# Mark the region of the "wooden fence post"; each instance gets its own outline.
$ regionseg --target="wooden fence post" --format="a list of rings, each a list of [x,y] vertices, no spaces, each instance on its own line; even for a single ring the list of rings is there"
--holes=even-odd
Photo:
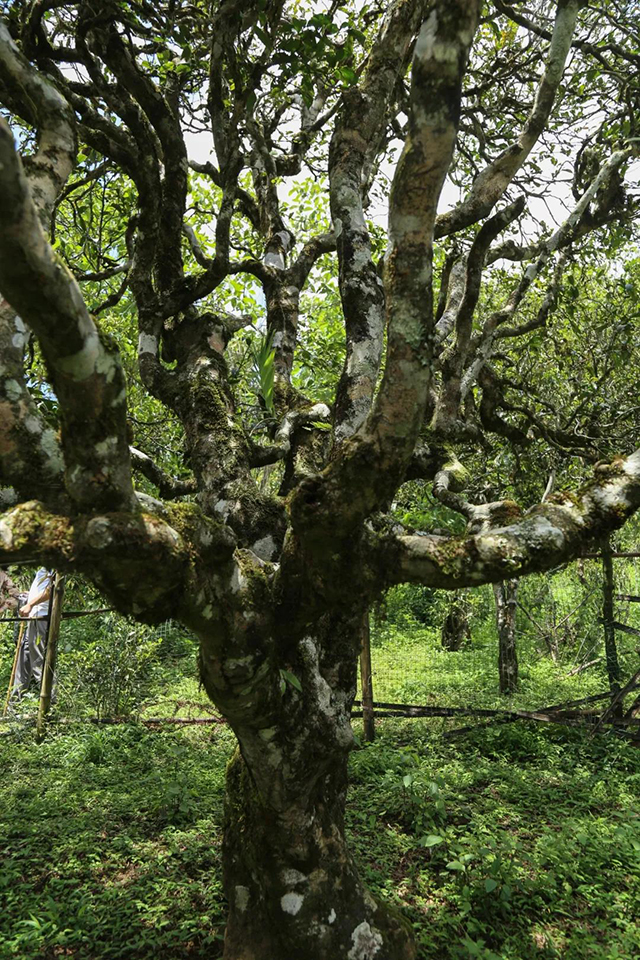
[[[17,640],[12,667],[7,693],[6,699],[2,716],[5,717],[7,714],[12,694],[20,651],[25,630],[26,623],[24,619],[17,630]]]
[[[56,572],[54,580],[50,605],[46,644],[45,658],[42,677],[36,732],[36,738],[38,742],[43,740],[45,720],[50,707],[52,690],[57,654],[57,648],[62,612],[65,582],[65,577]]]
[[[614,598],[614,577],[611,546],[609,536],[602,540],[603,588],[603,619],[607,674],[613,703],[620,690],[620,670],[618,658],[615,631]],[[620,702],[614,714],[618,718],[622,718],[622,705]]]
[[[375,738],[375,721],[373,705],[373,694],[370,637],[370,626],[368,610],[363,619],[362,630],[362,642],[360,662],[364,732],[365,741],[372,742]]]

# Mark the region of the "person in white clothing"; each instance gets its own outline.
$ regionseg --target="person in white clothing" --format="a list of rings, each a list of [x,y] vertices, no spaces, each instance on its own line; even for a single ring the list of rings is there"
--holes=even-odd
[[[26,693],[33,678],[39,688],[42,681],[50,603],[54,575],[53,571],[42,568],[37,571],[31,585],[26,602],[19,610],[19,615],[29,619],[23,638],[17,661],[13,690],[13,694],[19,699]]]

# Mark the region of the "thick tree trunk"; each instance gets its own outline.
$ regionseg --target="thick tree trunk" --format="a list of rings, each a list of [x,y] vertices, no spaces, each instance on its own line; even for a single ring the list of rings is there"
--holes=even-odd
[[[344,836],[344,809],[347,783],[346,756],[336,761],[336,765],[319,780],[311,793],[289,801],[278,811],[265,804],[239,751],[228,768],[224,852],[224,882],[230,906],[224,953],[225,960],[385,960],[409,960],[416,956],[409,925],[391,909],[376,903],[361,882]]]
[[[344,824],[348,755],[353,743],[349,716],[355,689],[356,666],[362,626],[360,617],[342,647],[342,656],[349,653],[349,661],[325,663],[314,638],[305,638],[299,645],[301,654],[292,665],[302,690],[288,683],[283,695],[283,718],[276,726],[256,731],[242,725],[236,729],[240,746],[228,768],[223,854],[225,891],[230,905],[224,952],[225,960],[411,960],[417,956],[409,926],[396,911],[377,903],[362,884],[346,841]]]
[[[518,585],[518,580],[513,579],[494,584],[494,593],[496,605],[496,619],[499,643],[499,673],[500,693],[509,694],[516,690],[518,681],[518,667],[516,643],[516,601]]]

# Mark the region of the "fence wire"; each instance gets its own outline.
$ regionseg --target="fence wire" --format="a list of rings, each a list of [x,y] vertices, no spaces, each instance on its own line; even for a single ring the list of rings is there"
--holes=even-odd
[[[490,585],[454,593],[411,586],[397,587],[371,614],[371,656],[373,701],[459,707],[504,707],[506,703],[529,709],[587,696],[608,689],[602,617],[602,565],[599,559],[585,559],[552,573],[531,576],[518,583],[516,619],[516,643],[520,679],[515,693],[507,698],[499,693],[498,648],[494,592]],[[616,599],[615,608],[616,640],[623,681],[638,669],[640,640],[640,577],[640,562],[634,560],[615,560]]]

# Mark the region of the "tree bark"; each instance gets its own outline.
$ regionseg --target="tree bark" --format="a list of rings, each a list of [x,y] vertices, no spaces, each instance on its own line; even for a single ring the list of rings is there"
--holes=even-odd
[[[510,694],[516,691],[518,680],[518,667],[516,641],[516,599],[519,582],[515,578],[495,584],[493,588],[496,604],[496,619],[499,643],[499,671],[500,693],[505,694]]]
[[[295,676],[302,690],[287,682],[281,699],[288,718],[259,731],[241,723],[236,728],[240,747],[228,767],[223,853],[224,885],[229,904],[224,960],[282,960],[297,957],[313,960],[407,960],[417,957],[410,927],[396,911],[376,902],[361,882],[345,836],[344,812],[347,789],[347,761],[353,742],[349,716],[355,691],[357,652],[361,641],[362,621],[360,616],[340,638],[344,657],[327,664],[319,637],[307,637],[299,643],[300,653],[295,662]],[[331,631],[335,644],[338,625],[333,617],[322,626]]]
[[[452,652],[458,651],[462,646],[470,637],[470,631],[466,611],[461,601],[461,597],[456,593],[453,598],[443,624],[441,634],[441,644],[443,648]]]

